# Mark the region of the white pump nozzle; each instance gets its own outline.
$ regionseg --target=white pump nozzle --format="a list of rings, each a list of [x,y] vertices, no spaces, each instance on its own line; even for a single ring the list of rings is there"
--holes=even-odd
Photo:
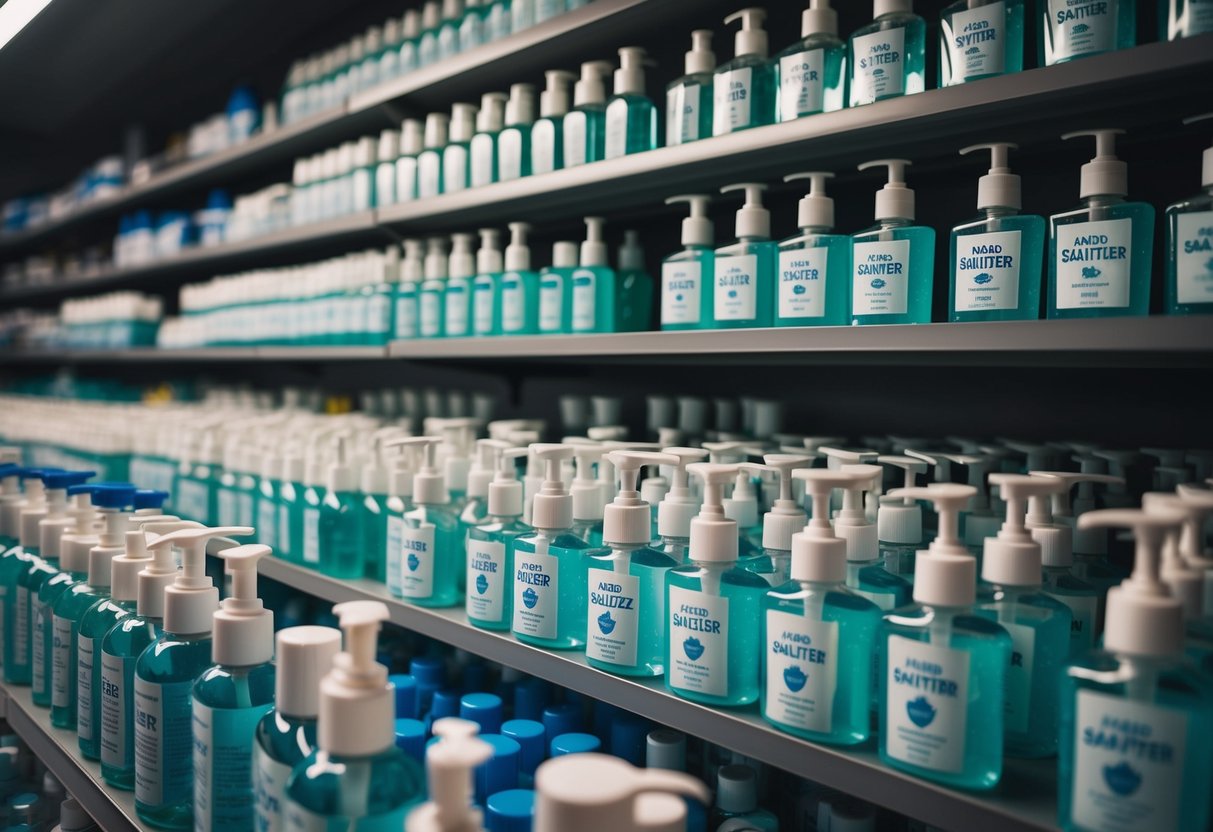
[[[451,235],[452,247],[448,260],[447,274],[451,278],[471,278],[475,273],[475,255],[473,250],[476,240],[476,236],[468,233],[457,233]]]
[[[869,563],[880,558],[879,541],[886,538],[881,537],[880,530],[889,526],[890,522],[886,516],[883,528],[872,522],[865,508],[865,493],[877,494],[882,484],[883,469],[880,465],[862,464],[843,464],[836,469],[847,474],[853,478],[844,488],[843,502],[834,520],[835,533],[846,542],[846,558],[848,562]],[[905,522],[913,530],[913,521],[917,514],[917,504],[909,509],[899,506],[891,507],[894,512],[900,511],[909,517]],[[888,514],[890,509],[882,507],[876,516],[879,523],[881,514]],[[921,535],[920,522],[916,532]],[[917,539],[909,542],[917,543]]]
[[[861,163],[857,169],[861,171],[877,167],[887,168],[887,183],[875,194],[875,207],[874,216],[877,221],[890,220],[900,220],[913,221],[915,217],[915,192],[907,187],[905,177],[905,169],[912,162],[902,159],[882,159]]]
[[[569,442],[565,442],[574,446],[575,475],[570,488],[573,504],[573,516],[575,520],[597,520],[603,518],[603,489],[595,475],[594,466],[601,465],[602,458],[608,452],[604,446],[596,442]]]
[[[618,49],[620,67],[614,71],[614,95],[621,95],[629,94],[643,96],[645,92],[645,84],[644,67],[656,65],[652,60],[647,58],[647,51],[642,47],[631,46]]]
[[[212,656],[216,664],[239,667],[258,665],[272,660],[274,643],[273,613],[265,607],[257,596],[257,563],[263,557],[271,553],[270,547],[259,544],[249,544],[223,550],[218,554],[225,560],[225,570],[232,578],[232,593],[214,614]]]
[[[1203,538],[1206,519],[1213,511],[1213,491],[1194,484],[1181,484],[1176,490],[1183,503],[1183,509],[1186,515],[1180,546],[1182,555],[1191,566],[1206,569],[1213,568],[1213,562],[1205,555]],[[1207,610],[1208,614],[1213,614],[1213,610]]]
[[[413,478],[413,500],[419,505],[440,505],[448,502],[449,498],[444,477],[437,469],[435,460],[437,447],[442,441],[441,437],[429,436],[420,437],[398,437],[384,442],[384,447],[393,447],[402,446],[422,449],[423,461]]]
[[[1094,157],[1082,166],[1080,174],[1080,198],[1098,195],[1113,195],[1124,196],[1128,194],[1127,181],[1127,164],[1117,158],[1115,148],[1116,136],[1123,134],[1124,130],[1111,128],[1074,131],[1061,135],[1063,141],[1088,136],[1094,137],[1096,151]]]
[[[476,255],[476,273],[481,275],[498,273],[502,271],[503,261],[500,245],[501,232],[497,229],[487,228],[477,230],[480,237],[480,246]]]
[[[488,438],[476,440],[476,453],[473,465],[468,475],[468,484],[467,491],[468,497],[487,498],[489,486],[500,466],[500,458],[502,453],[511,447],[511,443],[505,441]]]
[[[478,109],[475,104],[463,102],[453,103],[449,129],[449,142],[469,142],[475,134]]]
[[[480,727],[474,722],[453,717],[434,720],[432,730],[437,741],[426,750],[426,761],[429,801],[409,814],[404,832],[479,832],[483,829],[481,811],[473,805],[474,786],[473,779],[475,769],[493,757],[493,746],[476,736]]]
[[[922,511],[916,500],[908,497],[902,500],[892,497],[892,492],[880,501],[877,515],[878,537],[883,541],[907,544],[918,544],[922,539]],[[904,470],[902,491],[915,486],[916,476],[927,473],[927,465],[925,461],[908,456],[892,455],[877,456],[877,462],[883,466],[890,466]]]
[[[976,562],[958,537],[959,515],[976,491],[972,486],[947,483],[936,483],[926,487],[894,489],[887,493],[891,497],[931,500],[934,504],[938,515],[938,529],[936,538],[925,551],[920,551],[916,561],[913,597],[916,602],[929,605],[959,607],[973,605],[976,595]]]
[[[735,21],[741,21],[741,28],[735,35],[735,57],[740,57],[746,55],[755,55],[766,60],[768,56],[768,36],[762,25],[766,18],[766,11],[759,7],[750,7],[731,14],[723,19],[726,26]]]
[[[1070,567],[1073,562],[1073,530],[1069,525],[1056,521],[1053,512],[1053,503],[1059,492],[1065,490],[1065,485],[1060,479],[1049,477],[1041,477],[1039,472],[1031,471],[1030,475],[1048,482],[1054,487],[1029,496],[1025,525],[1034,541],[1041,546],[1041,559],[1043,567]]]
[[[598,217],[585,217],[584,222],[586,226],[586,238],[580,246],[579,260],[582,267],[601,266],[605,267],[608,262],[608,251],[604,236],[605,219]]]
[[[1022,208],[1020,176],[1011,173],[1008,159],[1010,150],[1019,148],[1015,143],[988,143],[969,146],[961,149],[959,153],[964,155],[983,150],[990,150],[991,162],[989,172],[979,178],[977,206],[979,210],[997,207],[1018,209]]]
[[[990,583],[1008,586],[1031,587],[1041,585],[1042,548],[1025,525],[1028,499],[1042,497],[1056,491],[1057,483],[1044,478],[1005,473],[993,473],[989,475],[989,482],[999,487],[1001,496],[1006,505],[1006,517],[996,537],[987,537],[983,543],[982,579]]]
[[[545,89],[540,95],[540,116],[546,118],[566,115],[569,110],[569,87],[577,78],[576,74],[563,70],[550,70],[545,73]]]
[[[815,34],[827,34],[837,37],[838,32],[837,12],[831,8],[829,0],[811,0],[810,7],[802,13],[802,39]]]
[[[183,570],[176,575],[174,583],[165,589],[164,610],[164,627],[166,632],[177,634],[201,634],[211,632],[213,615],[219,604],[219,592],[205,572],[205,555],[208,542],[215,538],[253,535],[255,530],[250,527],[229,527],[180,529],[159,537],[148,546],[153,552],[179,544],[183,551]]]
[[[696,194],[674,196],[665,200],[666,205],[686,203],[690,209],[690,216],[683,219],[681,226],[681,243],[685,246],[697,245],[702,246],[711,246],[714,241],[714,227],[712,221],[707,215],[707,210],[711,199],[709,195]]]
[[[805,526],[805,514],[794,498],[792,477],[795,471],[810,468],[813,459],[809,455],[776,453],[764,455],[765,468],[778,474],[779,496],[772,504],[772,508],[763,518],[763,547],[770,550],[791,551],[793,536]]]
[[[504,127],[506,122],[507,94],[499,92],[491,92],[482,94],[479,110],[476,114],[475,128],[477,132],[486,133],[493,133],[498,132]]]
[[[834,200],[825,194],[825,181],[835,175],[831,172],[819,171],[811,171],[791,174],[784,177],[784,182],[789,182],[807,179],[810,183],[810,192],[798,202],[798,227],[802,229],[815,228],[827,230],[834,228]]]
[[[739,466],[700,462],[687,465],[687,473],[702,478],[704,498],[699,513],[690,523],[690,542],[689,555],[692,560],[715,562],[732,562],[738,559],[738,527],[737,522],[726,517],[723,506],[723,488],[738,475]]]
[[[604,520],[603,541],[609,545],[643,545],[650,539],[652,511],[651,506],[642,499],[638,490],[639,471],[647,465],[679,465],[680,459],[672,454],[622,450],[611,452],[608,456],[618,475],[620,482],[620,491],[613,501],[604,508]]]
[[[424,149],[440,150],[447,144],[450,131],[450,116],[444,113],[431,113],[426,116],[424,124],[423,141]]]
[[[527,236],[532,227],[528,223],[517,222],[508,224],[511,236],[510,242],[505,251],[505,271],[511,272],[520,271],[529,271],[531,267],[531,253],[527,243]]]
[[[540,491],[534,495],[532,506],[532,518],[531,525],[537,529],[556,530],[571,528],[573,519],[573,496],[565,489],[561,474],[561,470],[564,463],[574,457],[575,447],[570,445],[542,443],[533,445],[531,449],[538,464],[544,465],[545,475]]]
[[[526,83],[515,83],[510,86],[509,96],[505,108],[505,126],[511,126],[529,124],[535,122],[536,96],[536,90],[534,85]]]
[[[770,239],[770,212],[763,207],[762,195],[768,186],[762,183],[739,183],[725,186],[719,190],[722,194],[740,190],[744,192],[745,200],[742,208],[737,211],[735,229],[737,239],[753,238]]]
[[[613,65],[607,61],[591,61],[580,64],[580,77],[574,86],[574,106],[606,104],[605,79],[613,69]]]
[[[516,475],[516,461],[520,458],[525,458],[529,453],[529,449],[525,447],[505,449],[499,456],[499,466],[488,492],[488,515],[495,517],[520,517],[523,513],[523,488]]]
[[[1202,166],[1201,187],[1207,187],[1213,186],[1213,145],[1204,150],[1202,157]],[[1188,125],[1205,121],[1213,118],[1213,113],[1206,113],[1187,118],[1183,120],[1183,125]]]
[[[1185,620],[1196,620],[1201,618],[1204,612],[1204,570],[1188,562],[1182,552],[1182,539],[1185,535],[1193,506],[1187,503],[1177,494],[1170,492],[1148,492],[1142,495],[1142,508],[1149,513],[1156,513],[1160,510],[1168,512],[1179,511],[1184,517],[1179,526],[1166,532],[1161,552],[1160,579],[1167,587],[1171,595],[1179,601],[1182,607]],[[1203,523],[1205,512],[1199,509],[1199,522]]]
[[[387,668],[375,661],[378,634],[382,623],[391,617],[385,604],[374,601],[353,601],[335,605],[333,609],[344,635],[345,650],[334,658],[332,670],[322,679],[318,726],[318,747],[330,753],[357,757],[370,756],[390,747],[393,743],[394,687],[387,679]]]
[[[658,535],[664,537],[687,538],[690,532],[690,523],[698,508],[698,504],[689,487],[688,472],[687,468],[689,464],[702,460],[709,455],[704,449],[680,447],[666,447],[661,451],[676,458],[671,474],[669,490],[658,506]]]
[[[867,473],[803,468],[792,471],[792,477],[803,481],[812,503],[812,516],[801,530],[792,537],[791,576],[793,580],[829,583],[841,583],[845,581],[849,546],[844,538],[836,536],[829,519],[830,496],[835,488],[850,489],[861,485],[868,477]]]
[[[692,47],[685,55],[684,69],[686,75],[707,74],[712,73],[716,66],[716,58],[711,48],[713,34],[712,30],[703,29],[691,31]]]

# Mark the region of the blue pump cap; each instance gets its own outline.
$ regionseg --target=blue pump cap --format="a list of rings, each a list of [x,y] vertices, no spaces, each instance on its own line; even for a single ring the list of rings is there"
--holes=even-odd
[[[217,188],[210,191],[207,198],[207,209],[212,209],[227,210],[232,208],[232,201],[230,196],[226,190]]]
[[[498,734],[501,728],[503,715],[503,703],[499,696],[489,693],[471,693],[463,696],[460,702],[459,717],[477,723],[480,727],[481,736],[488,734]]]
[[[515,686],[514,699],[514,718],[541,721],[543,713],[551,699],[551,692],[550,685],[542,679],[528,678],[519,681]]]
[[[112,483],[96,483],[72,486],[67,490],[69,494],[89,493],[91,497],[91,502],[94,507],[116,509],[121,510],[129,507],[133,504],[135,491],[134,486],[130,484]]]
[[[426,725],[419,720],[408,718],[397,718],[394,726],[396,747],[419,762],[424,762],[426,738]]]
[[[71,486],[84,483],[96,474],[92,471],[80,471],[44,470],[42,480],[46,489],[57,489],[68,490]]]
[[[410,674],[391,674],[388,681],[395,686],[395,716],[399,719],[415,719],[417,715],[417,687],[415,679]]]
[[[416,657],[411,660],[409,670],[418,687],[441,687],[445,682],[445,663],[441,658],[425,657]]]
[[[227,113],[230,114],[246,110],[258,110],[257,97],[249,85],[240,85],[235,88],[230,95],[227,104]]]
[[[63,470],[56,468],[23,468],[19,475],[22,480],[37,479],[42,480],[45,475],[52,472],[57,472]]]
[[[515,719],[505,722],[501,727],[502,735],[509,737],[518,742],[521,747],[521,769],[523,773],[533,776],[537,767],[546,759],[546,732],[542,723],[527,719]]]
[[[434,692],[430,709],[428,716],[433,720],[441,718],[457,716],[459,712],[460,694],[455,690],[447,689]]]
[[[484,805],[490,796],[502,791],[517,788],[521,756],[521,748],[518,742],[511,738],[498,734],[482,734],[478,738],[492,746],[493,756],[476,768],[474,773],[475,789],[475,802],[480,805]]]
[[[600,740],[592,734],[578,733],[568,733],[554,737],[551,742],[550,751],[550,756],[554,758],[560,756],[571,754],[598,752],[602,746]]]
[[[0,479],[15,476],[20,476],[23,470],[21,466],[15,463],[5,463],[0,465]]]
[[[146,210],[141,210],[133,214],[131,221],[132,230],[136,230],[151,229],[153,226],[151,213]]]
[[[168,492],[154,489],[136,489],[133,504],[135,509],[139,510],[153,508],[157,509],[162,508],[164,503],[168,497]]]
[[[582,725],[582,716],[580,706],[570,703],[555,705],[545,708],[542,715],[542,720],[548,737],[556,737],[563,734],[580,732]]]
[[[535,793],[528,789],[511,789],[489,796],[486,807],[486,824],[487,832],[531,832],[533,824]]]
[[[653,726],[648,721],[629,713],[622,712],[612,721],[610,735],[610,753],[640,767],[644,767],[647,751],[647,736]]]

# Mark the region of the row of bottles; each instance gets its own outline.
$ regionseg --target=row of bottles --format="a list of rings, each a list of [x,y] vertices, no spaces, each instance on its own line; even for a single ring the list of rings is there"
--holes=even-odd
[[[42,763],[7,723],[0,721],[0,826],[13,832],[98,832],[99,827],[79,801],[68,795],[63,785]]]

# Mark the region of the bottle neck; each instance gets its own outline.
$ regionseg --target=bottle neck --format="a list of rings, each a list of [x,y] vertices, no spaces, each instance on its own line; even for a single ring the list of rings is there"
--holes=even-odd
[[[831,234],[833,230],[831,227],[827,226],[809,225],[811,226],[801,226],[800,229],[803,235],[807,236],[812,235],[818,236]]]
[[[1017,215],[1019,213],[1018,209],[1005,206],[991,206],[982,210],[982,215],[989,218],[993,218],[1011,216]]]
[[[1122,195],[1104,194],[1106,195],[1093,195],[1083,198],[1082,203],[1087,206],[1107,206],[1121,204],[1125,202],[1125,197]]]

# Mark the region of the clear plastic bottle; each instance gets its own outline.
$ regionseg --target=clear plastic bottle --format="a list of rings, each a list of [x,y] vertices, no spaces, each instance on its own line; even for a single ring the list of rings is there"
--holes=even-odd
[[[551,265],[541,270],[538,293],[538,333],[543,334],[566,334],[572,332],[572,306],[573,274],[578,264],[578,244],[570,241],[557,241],[553,246]]]
[[[704,285],[712,280],[714,272],[713,256],[714,229],[706,210],[711,198],[706,195],[686,195],[667,198],[666,204],[687,203],[690,207],[690,216],[682,220],[682,250],[663,259],[660,292],[660,327],[664,331],[699,329],[709,325],[711,294]]]
[[[532,270],[531,253],[526,238],[531,229],[531,225],[524,223],[510,223],[511,240],[505,251],[504,271],[495,277],[494,285],[499,308],[498,333],[505,335],[528,335],[539,333],[541,276]]]
[[[47,514],[47,504],[40,469],[25,468],[19,475],[23,483],[25,497],[9,515],[18,543],[3,562],[5,579],[3,678],[6,684],[30,685],[32,676],[31,649],[32,601],[38,591],[35,583],[46,579],[52,568],[44,564],[39,554],[38,521]],[[16,564],[11,559],[18,550],[21,558]]]
[[[653,547],[669,556],[681,565],[686,563],[690,534],[690,523],[698,511],[699,503],[689,486],[687,466],[692,463],[705,460],[709,453],[701,448],[667,447],[662,449],[662,453],[676,457],[679,461],[670,472],[670,488],[657,506],[656,536]]]
[[[535,88],[532,84],[519,83],[511,85],[505,109],[504,127],[498,136],[496,151],[497,181],[512,181],[531,175],[531,139],[532,127],[536,117]]]
[[[503,259],[500,247],[500,233],[497,229],[483,228],[478,230],[480,246],[476,254],[476,274],[472,282],[471,301],[471,334],[478,336],[497,336],[502,334],[500,286],[503,268]]]
[[[298,563],[303,562],[304,549],[303,494],[306,488],[303,482],[305,474],[305,463],[300,445],[289,443],[284,454],[280,481],[278,487],[278,507],[277,540],[280,556],[291,562]]]
[[[571,303],[570,324],[572,333],[607,333],[619,331],[618,286],[618,274],[608,266],[608,252],[604,237],[605,219],[598,217],[585,217],[586,239],[581,243],[577,268],[572,272],[569,296]]]
[[[572,167],[602,160],[605,152],[606,117],[605,76],[614,69],[609,61],[592,61],[581,64],[581,76],[574,86],[574,108],[562,118],[562,158],[564,167]]]
[[[418,338],[442,338],[445,334],[445,295],[448,261],[444,237],[431,237],[426,239],[426,252],[424,262],[424,281],[420,284],[418,296]]]
[[[873,22],[854,31],[848,40],[846,65],[850,72],[850,107],[859,106],[894,97],[922,92],[924,88],[925,41],[926,29],[925,20],[912,12],[912,0],[873,0]]]
[[[1166,208],[1167,274],[1165,289],[1165,309],[1168,314],[1207,314],[1213,311],[1213,146],[1204,150],[1200,192],[1194,196],[1172,204]],[[1209,20],[1209,26],[1213,31],[1213,7],[1196,9],[1189,2],[1187,12],[1191,18],[1202,12]],[[1213,113],[1184,120],[1185,125],[1213,118]]]
[[[452,247],[448,261],[446,286],[443,295],[443,332],[445,337],[466,337],[472,334],[473,316],[473,280],[475,276],[475,255],[473,249],[476,239],[474,234],[459,233],[451,235]]]
[[[421,606],[443,607],[456,605],[460,599],[458,574],[464,566],[464,549],[457,512],[451,506],[446,479],[435,467],[434,457],[437,444],[441,441],[437,436],[390,440],[388,444],[406,444],[423,448],[424,460],[413,479],[413,501],[416,507],[405,515],[401,536],[399,575],[400,596],[409,602]]]
[[[760,183],[742,183],[723,187],[721,193],[743,190],[746,200],[736,215],[736,242],[717,248],[714,253],[714,272],[712,302],[712,329],[764,327],[770,326],[773,320],[774,306],[773,300],[778,246],[770,237],[770,212],[762,206],[762,194],[767,187]]]
[[[834,174],[827,172],[794,173],[784,177],[785,182],[806,179],[810,180],[810,192],[800,200],[798,208],[798,234],[779,242],[776,300],[773,324],[780,326],[847,325],[850,320],[850,285],[852,240],[849,236],[834,233],[834,200],[825,194],[825,180]]]
[[[545,88],[540,97],[540,116],[533,126],[530,136],[530,169],[532,174],[548,173],[563,168],[563,119],[569,111],[570,103],[569,87],[578,77],[572,73],[562,70],[550,70],[545,73]]]
[[[603,512],[606,499],[601,484],[594,471],[602,472],[610,467],[610,462],[605,457],[607,445],[592,441],[576,443],[574,447],[575,473],[569,489],[572,500],[572,534],[581,539],[591,547],[603,547]]]
[[[386,582],[386,565],[385,558],[387,539],[388,474],[382,450],[382,440],[385,434],[380,432],[373,437],[368,464],[362,470],[360,486],[358,548],[363,560],[363,576],[381,583]]]
[[[844,107],[846,46],[838,36],[837,12],[829,6],[829,0],[810,0],[810,7],[802,13],[801,38],[775,56],[772,61],[778,68],[778,89],[777,100],[778,120],[783,122],[818,113],[838,110]]]
[[[391,595],[399,597],[400,592],[402,545],[405,515],[415,508],[412,499],[414,468],[413,448],[407,445],[397,446],[388,439],[384,447],[400,447],[401,455],[394,460],[389,476],[389,496],[386,504],[385,521],[386,531],[385,554],[385,583]]]
[[[1136,0],[1113,0],[1076,4],[1062,0],[1045,0],[1037,5],[1041,16],[1040,41],[1040,62],[1043,67],[1116,50],[1130,48],[1136,44]]]
[[[959,0],[944,8],[940,21],[939,88],[1021,71],[1023,67],[1025,3],[1021,0]]]
[[[1067,606],[1072,614],[1068,654],[1072,658],[1094,648],[1101,592],[1096,586],[1076,576],[1073,571],[1072,529],[1067,525],[1055,522],[1050,505],[1050,495],[1035,495],[1030,498],[1025,524],[1035,542],[1041,546],[1042,566],[1042,592]],[[1056,496],[1066,487],[1064,481],[1051,477],[1056,485],[1050,494]],[[1033,472],[1037,477],[1047,472]]]
[[[685,55],[685,74],[666,86],[666,121],[665,136],[666,146],[676,146],[712,136],[713,112],[713,73],[716,63],[711,47],[712,30],[702,29],[691,32],[692,47]]]
[[[625,47],[618,50],[620,67],[614,71],[614,93],[607,102],[605,114],[605,133],[602,158],[611,159],[647,151],[660,146],[658,110],[646,93],[644,67],[647,62],[645,49],[638,47]]]
[[[515,467],[517,459],[527,456],[527,448],[502,450],[498,469],[488,488],[488,516],[483,523],[467,529],[467,570],[465,610],[470,623],[482,629],[509,630],[512,624],[514,544],[519,537],[532,531],[530,526],[522,522],[522,485],[516,480]]]
[[[752,7],[731,14],[723,20],[726,26],[736,21],[741,21],[741,28],[735,35],[734,57],[713,71],[713,136],[724,135],[753,127],[774,123],[776,115],[777,64],[768,60],[768,36],[762,25],[767,13],[762,8]]]
[[[874,603],[883,611],[893,610],[910,603],[912,586],[908,578],[890,571],[885,567],[886,558],[880,547],[881,530],[891,524],[887,517],[883,522],[878,512],[878,525],[871,523],[866,516],[863,492],[878,489],[883,470],[880,466],[861,464],[857,465],[842,465],[839,470],[853,475],[851,482],[845,488],[844,502],[835,519],[836,534],[846,540],[846,585],[850,590]],[[881,504],[879,512],[899,511],[903,506],[888,506]],[[913,513],[906,518],[913,526]]]

